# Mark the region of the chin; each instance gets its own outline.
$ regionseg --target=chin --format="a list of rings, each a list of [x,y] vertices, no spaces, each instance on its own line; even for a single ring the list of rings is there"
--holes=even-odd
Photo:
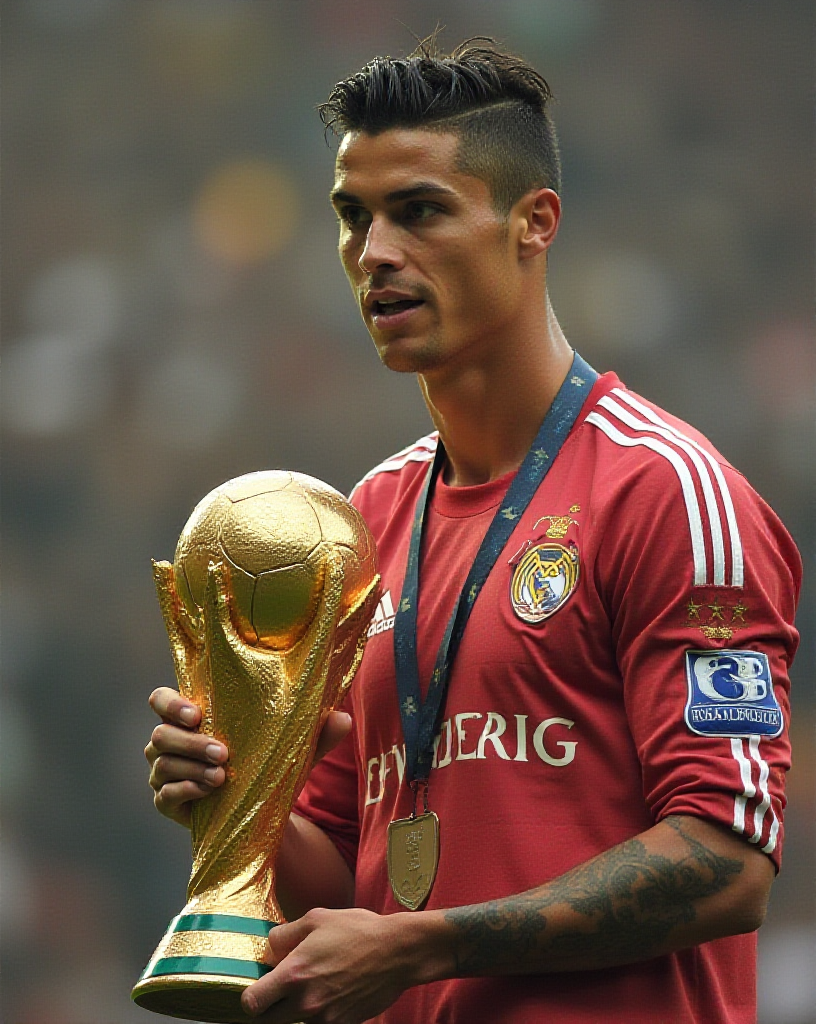
[[[372,335],[381,362],[391,371],[403,373],[424,373],[439,367],[442,363],[439,347],[432,338],[378,339]]]
[[[438,358],[426,351],[411,350],[405,347],[392,345],[378,346],[378,353],[381,361],[389,370],[400,373],[426,373],[440,365]]]

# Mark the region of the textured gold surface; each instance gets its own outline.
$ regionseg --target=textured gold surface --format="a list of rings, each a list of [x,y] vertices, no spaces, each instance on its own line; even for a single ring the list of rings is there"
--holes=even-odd
[[[176,932],[164,938],[157,949],[157,954],[161,950],[160,957],[194,956],[207,956],[224,957],[265,962],[268,949],[266,937],[236,933],[215,931],[191,931],[189,932]]]
[[[274,864],[291,806],[310,769],[318,734],[328,711],[340,703],[360,662],[379,587],[374,543],[360,515],[338,492],[299,473],[256,473],[231,481],[209,494],[195,509],[180,538],[174,565],[154,562],[154,575],[182,694],[202,708],[201,730],[226,743],[230,753],[224,785],[192,806],[193,867],[184,914],[223,913],[275,921],[283,920],[274,896]],[[235,934],[212,932],[209,955],[230,956]],[[141,1006],[145,987],[160,979],[145,979],[133,991]],[[258,644],[252,615],[257,623],[271,625]],[[291,581],[299,571],[309,585]]]

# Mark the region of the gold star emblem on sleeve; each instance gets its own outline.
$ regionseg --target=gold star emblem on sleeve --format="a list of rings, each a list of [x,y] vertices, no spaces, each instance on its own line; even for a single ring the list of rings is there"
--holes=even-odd
[[[693,599],[690,599],[687,605],[687,608],[689,619],[699,619],[699,611],[702,606],[700,603],[695,603]]]
[[[715,602],[707,606],[711,611],[711,620],[717,619],[722,620],[724,619],[723,612],[723,606],[716,599]]]
[[[742,623],[746,623],[745,614],[748,610],[748,607],[741,601],[740,601],[732,607],[732,622],[735,622],[739,619]]]

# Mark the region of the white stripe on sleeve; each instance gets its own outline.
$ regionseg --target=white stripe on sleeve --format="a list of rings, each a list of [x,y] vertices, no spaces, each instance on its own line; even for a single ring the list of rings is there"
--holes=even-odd
[[[732,755],[738,763],[740,772],[740,777],[743,787],[743,793],[736,796],[734,804],[734,820],[732,828],[735,832],[744,833],[745,827],[745,812],[747,800],[753,798],[757,793],[751,777],[751,766],[743,751],[742,740],[738,738],[731,738],[731,749]]]
[[[436,451],[438,435],[435,433],[421,439],[414,444],[402,450],[369,471],[354,487],[348,497],[352,497],[361,485],[383,472],[397,472],[410,462],[427,462],[433,459]]]
[[[680,482],[688,518],[694,566],[694,586],[702,586],[707,584],[707,564],[703,534],[703,528],[699,505],[690,471],[683,459],[676,450],[664,442],[650,436],[630,437],[617,429],[612,423],[597,412],[592,412],[587,417],[587,421],[598,427],[615,443],[624,447],[632,447],[641,446],[649,448],[667,459],[676,471]]]
[[[770,810],[772,820],[771,831],[775,822],[778,830],[778,822],[771,806],[771,800],[768,787],[769,765],[759,753],[760,735],[754,735],[749,738],[749,748],[750,756],[760,768],[758,784],[762,799],[755,812],[755,834],[750,838],[750,842],[755,843],[759,842],[762,834],[764,821],[766,814]]]
[[[709,463],[719,487],[730,535],[732,565],[731,570],[731,586],[740,587],[744,586],[744,567],[743,550],[733,502],[728,485],[721,468],[716,459],[694,439],[683,433],[663,419],[653,410],[635,398],[623,389],[615,388],[611,392],[653,423],[669,431],[677,437],[681,438],[700,452]]]
[[[709,472],[697,452],[682,435],[676,435],[665,427],[639,419],[608,396],[603,396],[598,404],[631,428],[640,431],[646,430],[661,436],[684,451],[688,455],[697,471],[701,482],[711,531],[713,559],[713,583],[721,587],[725,581],[725,559],[720,515]]]

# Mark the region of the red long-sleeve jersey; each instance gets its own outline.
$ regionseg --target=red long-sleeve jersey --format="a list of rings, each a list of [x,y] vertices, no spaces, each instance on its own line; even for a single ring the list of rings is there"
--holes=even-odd
[[[478,903],[531,889],[649,828],[667,815],[691,815],[719,823],[764,851],[778,867],[783,838],[784,778],[788,765],[788,670],[798,640],[793,621],[801,565],[795,546],[774,513],[700,433],[624,388],[614,374],[599,378],[562,449],[492,570],[473,610],[453,667],[429,785],[429,803],[440,819],[440,862],[427,909]],[[433,434],[372,470],[352,494],[377,539],[383,592],[348,704],[355,722],[352,737],[315,768],[296,809],[330,834],[355,872],[357,905],[385,914],[402,910],[391,894],[386,865],[387,823],[411,813],[394,669],[393,622],[401,591],[415,505],[436,446]],[[410,989],[380,1018],[383,1024],[503,1022],[510,1024],[659,1024],[748,1024],[755,1020],[755,935],[738,935],[638,964],[599,971],[450,980]],[[512,477],[473,487],[448,487],[439,476],[426,519],[420,573],[418,644],[421,682],[427,686],[446,623],[479,545]]]

